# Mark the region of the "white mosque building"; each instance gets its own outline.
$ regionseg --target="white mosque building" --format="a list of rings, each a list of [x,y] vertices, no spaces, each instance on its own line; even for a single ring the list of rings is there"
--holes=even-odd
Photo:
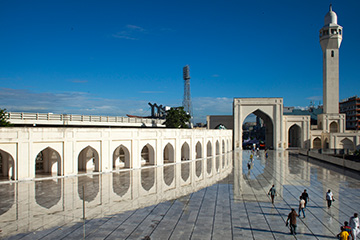
[[[246,117],[252,113],[261,118],[266,126],[265,142],[267,148],[282,149],[286,149],[290,146],[306,149],[321,149],[325,152],[331,150],[337,149],[354,150],[360,148],[360,134],[355,131],[346,131],[346,115],[339,113],[339,51],[343,35],[343,28],[337,22],[337,16],[330,5],[329,11],[326,15],[324,21],[324,25],[320,30],[320,42],[323,53],[323,113],[317,116],[317,125],[311,125],[310,115],[284,115],[283,98],[234,98],[233,105],[233,116],[208,116],[208,128],[213,128],[221,124],[233,129],[234,148],[242,148],[242,126]]]

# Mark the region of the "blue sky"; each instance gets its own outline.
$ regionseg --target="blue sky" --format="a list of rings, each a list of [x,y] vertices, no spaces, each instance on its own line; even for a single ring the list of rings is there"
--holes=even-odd
[[[43,112],[124,116],[130,114],[146,116],[150,114],[149,102],[170,106],[182,105],[183,91],[182,67],[190,64],[191,90],[195,122],[205,122],[206,115],[232,114],[232,101],[234,97],[283,97],[285,106],[307,107],[312,99],[317,105],[322,99],[322,53],[319,41],[319,32],[329,8],[329,1],[168,1],[147,1],[143,0],[121,1],[34,1],[0,0],[0,108],[5,108],[9,111]],[[338,23],[344,27],[344,37],[340,51],[340,99],[360,94],[358,84],[360,79],[359,62],[360,49],[358,43],[360,36],[357,19],[360,1],[346,1],[332,0],[333,10],[338,14]]]

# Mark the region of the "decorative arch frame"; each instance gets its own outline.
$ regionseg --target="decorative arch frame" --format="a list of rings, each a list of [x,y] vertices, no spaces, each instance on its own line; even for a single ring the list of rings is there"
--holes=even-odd
[[[284,141],[282,133],[283,107],[283,98],[234,98],[233,108],[234,122],[234,149],[242,149],[242,126],[244,121],[246,117],[252,113],[262,118],[265,122],[265,124],[273,124],[266,128],[266,147],[270,148],[271,146],[275,149],[283,149],[283,143]]]

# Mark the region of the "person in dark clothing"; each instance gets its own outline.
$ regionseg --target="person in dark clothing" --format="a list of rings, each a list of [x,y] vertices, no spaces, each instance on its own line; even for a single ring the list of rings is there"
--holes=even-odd
[[[298,215],[295,210],[295,209],[292,208],[290,213],[289,213],[288,217],[286,221],[286,226],[288,226],[290,220],[290,230],[291,234],[296,234],[296,229],[297,225],[296,222]]]
[[[269,191],[268,194],[269,195],[271,196],[272,204],[274,204],[274,199],[276,195],[276,190],[275,185],[272,185],[272,186]]]
[[[305,189],[301,196],[303,200],[304,198],[305,202],[305,209],[307,205],[307,204],[309,201],[309,196],[306,189]]]

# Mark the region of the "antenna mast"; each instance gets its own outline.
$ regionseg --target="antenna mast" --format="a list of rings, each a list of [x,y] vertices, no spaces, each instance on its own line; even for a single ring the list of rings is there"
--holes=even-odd
[[[184,92],[183,105],[185,112],[186,112],[191,116],[190,123],[190,124],[192,128],[193,116],[192,105],[191,101],[190,84],[190,80],[189,67],[187,64],[183,69],[184,88]]]

